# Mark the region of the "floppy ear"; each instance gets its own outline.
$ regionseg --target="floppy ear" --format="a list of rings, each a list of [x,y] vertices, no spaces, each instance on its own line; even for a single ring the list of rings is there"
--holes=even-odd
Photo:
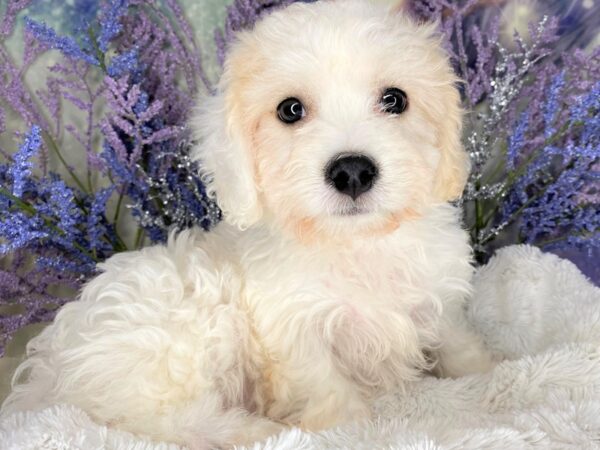
[[[440,201],[451,201],[460,198],[464,189],[470,168],[470,163],[468,155],[464,150],[461,142],[462,120],[462,111],[460,105],[460,96],[454,85],[443,86],[442,97],[442,102],[444,106],[443,114],[438,122],[437,146],[441,153],[440,159],[437,170],[433,193]]]
[[[262,209],[259,203],[254,174],[254,166],[251,155],[250,129],[246,121],[242,119],[235,97],[226,87],[227,82],[223,82],[217,94],[200,101],[201,105],[192,121],[192,128],[199,143],[194,150],[193,158],[199,161],[203,181],[206,185],[208,194],[216,197],[217,202],[223,213],[225,221],[232,225],[242,228],[246,228],[257,222],[262,215]]]
[[[428,62],[430,69],[422,78],[423,95],[413,101],[420,103],[423,111],[435,126],[436,134],[436,146],[440,153],[440,158],[436,171],[433,192],[434,197],[443,202],[455,200],[461,197],[469,174],[470,162],[468,155],[464,150],[461,142],[462,124],[462,112],[460,95],[456,86],[459,81],[450,64],[447,53],[443,49],[441,45],[441,39],[435,23],[421,23],[417,24],[411,19],[415,31],[428,41],[423,56]],[[407,18],[406,12],[410,12],[408,1],[399,0],[394,10],[399,18]]]
[[[402,20],[404,27],[412,27],[412,32],[420,36],[425,43],[422,53],[423,62],[428,68],[417,81],[422,93],[416,98],[412,97],[412,102],[420,105],[423,114],[428,118],[435,129],[435,144],[440,153],[439,161],[436,170],[432,192],[435,199],[445,202],[455,200],[461,197],[469,173],[470,163],[468,155],[464,150],[461,143],[462,121],[462,112],[460,95],[455,84],[460,81],[456,76],[450,64],[447,53],[442,49],[441,40],[436,24],[432,23],[417,23],[405,13],[410,12],[408,1],[398,0],[393,10],[393,16]]]

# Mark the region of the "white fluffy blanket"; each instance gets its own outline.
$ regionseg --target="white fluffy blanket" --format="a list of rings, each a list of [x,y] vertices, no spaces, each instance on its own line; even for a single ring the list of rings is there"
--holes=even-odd
[[[375,408],[379,419],[375,422],[355,424],[314,434],[294,429],[250,447],[255,450],[288,449],[409,449],[414,450],[461,449],[600,449],[600,289],[592,285],[570,262],[530,247],[516,246],[503,249],[488,265],[478,271],[475,280],[476,293],[468,311],[471,321],[484,336],[490,348],[500,357],[506,358],[492,373],[455,379],[426,378],[409,386],[405,392],[392,394],[380,399]],[[81,410],[71,406],[59,405],[42,411],[11,415],[0,423],[0,449],[112,449],[143,450],[152,449],[177,450],[179,446],[142,440],[129,434],[94,424]]]

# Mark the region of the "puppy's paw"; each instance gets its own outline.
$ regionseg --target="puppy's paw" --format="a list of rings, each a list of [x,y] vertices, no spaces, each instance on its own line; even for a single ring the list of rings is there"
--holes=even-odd
[[[465,328],[456,328],[450,333],[446,333],[444,342],[434,356],[437,359],[437,363],[432,371],[434,375],[438,376],[455,378],[476,373],[483,373],[490,372],[502,359],[493,355],[491,351],[487,349],[481,337],[472,331]]]
[[[243,427],[239,429],[239,432],[235,435],[233,443],[236,445],[242,445],[246,446],[263,441],[269,437],[278,435],[289,427],[284,424],[273,421],[267,418],[250,415],[246,418],[246,422]]]
[[[371,418],[372,411],[361,399],[342,398],[344,397],[336,398],[332,395],[329,400],[325,400],[321,403],[308,406],[301,419],[300,424],[301,428],[312,431],[318,431],[334,427],[342,424]],[[347,393],[349,398],[351,393]]]

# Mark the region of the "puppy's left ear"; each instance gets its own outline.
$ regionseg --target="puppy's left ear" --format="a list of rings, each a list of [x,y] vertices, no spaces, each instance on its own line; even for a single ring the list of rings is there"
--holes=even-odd
[[[223,213],[224,220],[230,224],[243,229],[255,224],[262,217],[262,208],[259,201],[250,146],[248,124],[244,121],[229,89],[225,86],[220,88],[220,92],[210,97],[200,100],[200,106],[191,123],[195,136],[199,143],[194,150],[193,157],[199,161],[202,179],[210,196],[216,196],[217,202]]]
[[[443,110],[438,122],[437,137],[437,146],[441,153],[436,175],[433,191],[435,197],[442,201],[451,201],[460,198],[464,189],[470,168],[470,163],[468,155],[464,150],[461,142],[462,120],[462,110],[460,104],[460,95],[453,83],[443,87],[441,92]]]

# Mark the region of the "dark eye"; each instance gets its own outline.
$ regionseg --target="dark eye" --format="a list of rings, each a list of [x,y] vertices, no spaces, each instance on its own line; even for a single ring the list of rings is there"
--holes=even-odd
[[[296,122],[303,118],[305,114],[305,110],[302,104],[299,99],[293,98],[287,98],[280,103],[277,108],[277,114],[279,119],[284,123],[291,124]]]
[[[400,114],[406,110],[408,106],[408,99],[406,93],[400,89],[396,88],[387,88],[384,92],[381,98],[380,103],[383,111],[392,114]]]

